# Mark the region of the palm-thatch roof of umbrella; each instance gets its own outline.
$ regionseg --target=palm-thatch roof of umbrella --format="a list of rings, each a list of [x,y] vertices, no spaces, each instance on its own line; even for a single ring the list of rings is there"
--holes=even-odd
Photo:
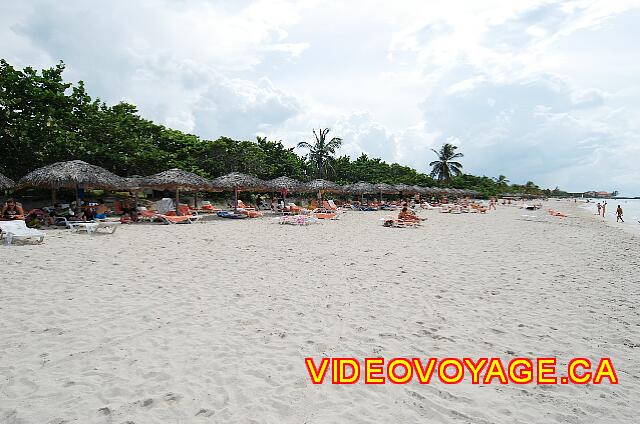
[[[416,192],[413,186],[402,183],[399,184],[395,185],[396,190],[403,193],[404,194]]]
[[[214,179],[211,183],[212,187],[225,190],[245,190],[262,191],[268,189],[268,183],[265,181],[255,177],[245,174],[234,172]]]
[[[424,190],[425,194],[434,194],[438,193],[438,189],[433,187],[424,187]]]
[[[423,194],[425,194],[424,187],[416,185],[413,185],[412,187],[414,191],[414,193]]]
[[[321,179],[316,179],[304,184],[303,189],[310,192],[324,191],[329,192],[340,193],[345,191],[345,187],[333,182],[327,180]]]
[[[0,190],[4,190],[9,189],[15,186],[15,182],[7,177],[1,174],[0,175]]]
[[[267,181],[268,188],[275,191],[285,191],[283,190],[291,191],[295,191],[301,188],[302,183],[292,178],[286,176],[283,176]]]
[[[110,189],[125,188],[127,184],[126,180],[101,167],[90,164],[80,160],[71,160],[73,161],[58,162],[42,167],[31,172],[19,180],[18,187],[47,187],[53,189],[54,193],[56,188],[75,188],[76,194],[76,212],[79,212],[81,207],[80,190],[78,189],[89,187],[103,189]]]
[[[217,189],[229,190],[233,190],[234,194],[234,210],[238,210],[238,194],[240,190],[261,191],[269,190],[268,182],[252,176],[240,173],[235,172],[215,178],[211,183],[211,186]]]
[[[386,194],[394,194],[398,192],[398,191],[395,186],[389,184],[383,183],[379,183],[375,185],[377,192],[383,193]]]
[[[72,160],[74,161],[59,162],[51,164],[33,171],[19,180],[18,185],[21,187],[40,187],[59,188],[63,187],[70,188],[83,187],[102,188],[109,189],[123,187],[126,185],[126,181],[122,178],[101,167],[90,164],[80,160]]]
[[[351,185],[346,188],[347,192],[355,194],[368,194],[375,193],[378,191],[375,185],[367,182],[360,181]]]
[[[140,180],[136,179],[132,181],[138,184],[138,187],[149,188],[159,190],[202,190],[211,188],[210,181],[205,178],[191,172],[175,168],[145,177]]]

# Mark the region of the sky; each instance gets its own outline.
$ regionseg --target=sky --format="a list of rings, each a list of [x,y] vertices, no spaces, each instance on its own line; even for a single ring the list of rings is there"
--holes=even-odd
[[[100,1],[84,0],[28,0],[0,2],[0,56],[15,66],[49,67],[61,60],[67,65],[66,80],[84,81],[90,94],[112,104],[123,101],[135,104],[143,117],[211,140],[223,135],[252,141],[258,134],[294,147],[299,141],[311,141],[313,128],[328,127],[345,141],[340,153],[356,157],[363,153],[428,172],[434,149],[447,142],[459,145],[465,172],[493,177],[505,174],[512,183],[534,181],[541,186],[572,191],[605,190],[640,196],[640,57],[637,46],[640,36],[640,0],[515,1],[511,0],[456,1],[408,0],[391,1],[179,0]]]

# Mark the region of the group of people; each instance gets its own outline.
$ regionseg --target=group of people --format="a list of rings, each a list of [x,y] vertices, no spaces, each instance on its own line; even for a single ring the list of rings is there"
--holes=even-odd
[[[108,209],[102,201],[92,202],[84,202],[81,206],[79,215],[74,213],[71,207],[56,203],[51,207],[40,209],[33,209],[28,212],[25,211],[21,203],[14,198],[10,198],[5,201],[0,210],[0,220],[25,220],[30,227],[38,227],[42,225],[57,225],[57,221],[62,218],[75,220],[89,221],[97,219],[106,219],[106,213]]]
[[[599,201],[597,204],[597,214],[600,216],[605,217],[605,215],[607,203],[605,200],[602,204]],[[623,215],[623,211],[621,207],[621,205],[618,205],[616,209],[616,222],[622,222],[624,223]]]

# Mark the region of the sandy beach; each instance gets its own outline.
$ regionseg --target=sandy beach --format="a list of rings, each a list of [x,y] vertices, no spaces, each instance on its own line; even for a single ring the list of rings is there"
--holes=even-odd
[[[43,245],[0,246],[0,422],[9,424],[116,423],[417,423],[636,423],[640,396],[640,237],[596,221],[572,204],[553,201],[547,204],[572,216],[565,219],[550,217],[544,222],[525,221],[517,207],[500,207],[492,213],[455,215],[421,211],[426,220],[421,228],[384,228],[379,221],[385,212],[346,212],[338,219],[304,227],[278,225],[273,219],[219,220],[190,225],[124,225],[113,235],[90,236],[50,229]],[[621,383],[617,385],[443,385],[312,385],[303,361],[306,357],[388,357],[529,357],[554,356],[564,365],[571,357],[611,357]]]

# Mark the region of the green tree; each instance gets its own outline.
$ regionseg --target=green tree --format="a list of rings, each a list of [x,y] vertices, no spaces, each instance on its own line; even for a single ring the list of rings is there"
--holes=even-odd
[[[449,143],[444,143],[438,152],[434,149],[431,150],[438,156],[438,160],[432,162],[428,165],[432,167],[431,176],[437,178],[439,182],[448,182],[452,176],[456,176],[462,174],[462,163],[452,160],[465,156],[461,153],[456,153],[457,147]]]
[[[317,177],[322,178],[326,177],[331,166],[330,163],[333,158],[336,151],[342,144],[342,139],[338,137],[334,137],[327,141],[327,136],[330,131],[329,127],[323,129],[319,129],[318,134],[314,128],[313,133],[315,140],[313,143],[305,142],[298,143],[297,147],[310,150],[308,156],[310,161],[314,166],[317,173]]]

